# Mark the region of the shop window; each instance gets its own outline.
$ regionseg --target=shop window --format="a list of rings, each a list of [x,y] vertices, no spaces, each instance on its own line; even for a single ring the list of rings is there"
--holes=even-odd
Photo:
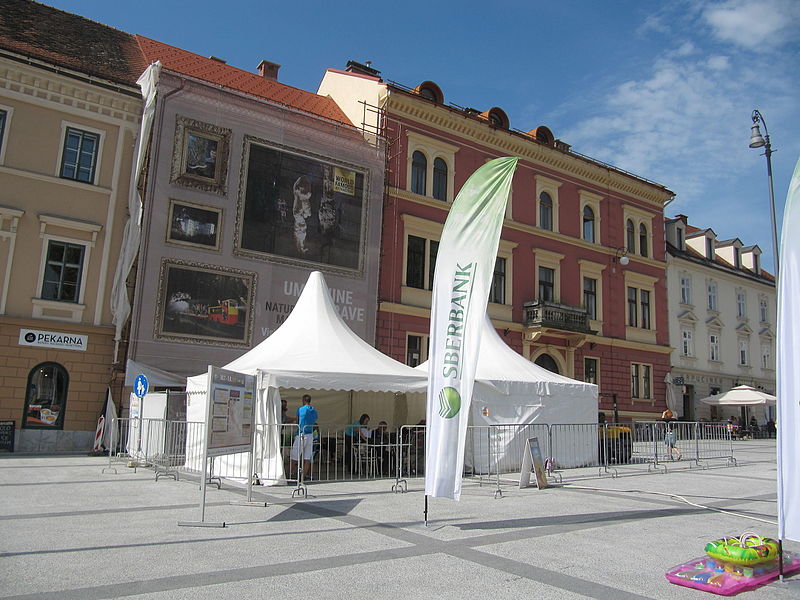
[[[25,403],[22,424],[22,428],[57,429],[63,429],[69,379],[66,369],[58,363],[46,362],[38,365],[30,371],[27,382]]]

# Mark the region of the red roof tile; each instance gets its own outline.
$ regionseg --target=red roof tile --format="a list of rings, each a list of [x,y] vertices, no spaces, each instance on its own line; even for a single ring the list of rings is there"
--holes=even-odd
[[[350,121],[335,102],[330,98],[289,86],[253,73],[236,68],[214,59],[209,58],[138,35],[135,35],[147,64],[159,60],[166,69],[233,90],[259,97],[328,119],[350,125]]]

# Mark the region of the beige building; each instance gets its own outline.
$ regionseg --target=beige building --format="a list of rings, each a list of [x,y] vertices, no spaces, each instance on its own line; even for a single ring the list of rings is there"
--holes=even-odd
[[[112,365],[114,346],[109,299],[127,212],[127,198],[131,191],[131,168],[141,112],[141,96],[134,79],[144,67],[127,56],[129,35],[39,4],[9,0],[0,7],[0,280],[0,421],[14,421],[17,452],[82,451],[92,448],[96,423],[113,379]],[[12,25],[25,17],[34,22],[49,22],[58,35],[42,36]],[[87,42],[78,57],[72,44],[77,38]]]
[[[775,349],[777,318],[775,278],[761,267],[761,249],[756,245],[746,246],[738,239],[718,240],[713,229],[700,229],[689,224],[684,214],[665,221],[670,337],[674,349],[672,355],[672,382],[684,397],[679,415],[689,420],[725,420],[731,416],[745,418],[745,411],[739,407],[719,408],[699,402],[701,398],[728,391],[735,386],[746,384],[773,394],[776,390]],[[774,416],[774,408],[761,406],[750,409],[747,416],[755,416],[760,426]]]

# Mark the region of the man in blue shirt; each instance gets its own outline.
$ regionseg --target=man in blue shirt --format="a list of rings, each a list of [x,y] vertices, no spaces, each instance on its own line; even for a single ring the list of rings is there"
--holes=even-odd
[[[300,459],[301,453],[303,457],[303,479],[309,479],[311,472],[311,461],[313,453],[313,433],[318,417],[316,409],[311,406],[311,396],[305,393],[302,397],[302,404],[297,411],[298,433],[294,440],[290,454],[290,476],[297,472],[297,463]]]

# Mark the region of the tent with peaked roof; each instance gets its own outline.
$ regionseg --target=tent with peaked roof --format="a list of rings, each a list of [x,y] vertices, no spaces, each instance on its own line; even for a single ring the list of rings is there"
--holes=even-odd
[[[229,370],[257,376],[258,395],[256,421],[264,435],[257,443],[256,455],[263,463],[254,468],[265,481],[282,479],[282,462],[279,456],[279,438],[269,432],[277,432],[281,396],[297,401],[304,391],[313,390],[313,402],[318,411],[320,424],[343,424],[351,422],[354,414],[369,411],[373,418],[382,418],[396,425],[404,425],[406,417],[402,394],[410,392],[424,392],[428,381],[425,375],[383,354],[358,336],[344,322],[330,296],[329,290],[321,272],[312,272],[292,312],[276,331],[261,343],[222,368]],[[205,421],[207,408],[207,373],[187,379],[187,421]],[[218,457],[215,461],[215,475],[225,469],[228,457]]]
[[[465,460],[476,472],[485,473],[499,461],[500,470],[515,470],[519,464],[525,436],[537,429],[518,427],[500,427],[504,425],[568,424],[597,423],[598,393],[596,385],[575,380],[549,371],[526,359],[508,346],[498,334],[487,315],[482,333],[470,416],[473,427],[473,439],[469,440]],[[591,434],[560,449],[557,458],[560,466],[579,466],[591,463],[597,456],[596,432],[592,429]],[[416,368],[427,372],[427,362]],[[547,452],[542,439],[542,452]]]

